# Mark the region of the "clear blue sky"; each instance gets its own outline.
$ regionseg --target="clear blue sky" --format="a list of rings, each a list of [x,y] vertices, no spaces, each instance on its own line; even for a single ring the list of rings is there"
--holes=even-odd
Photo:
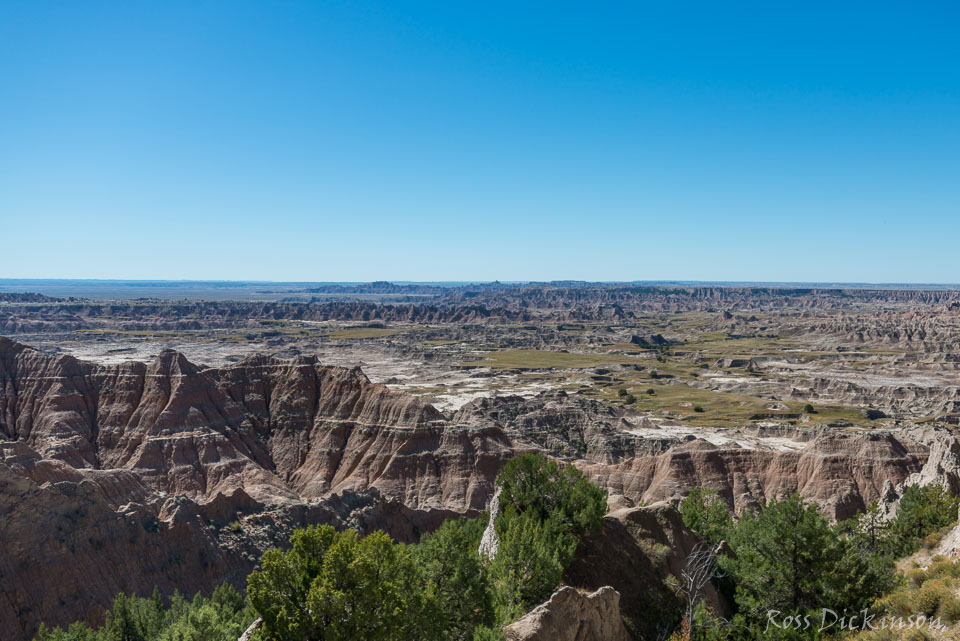
[[[305,280],[679,279],[781,281],[960,282],[960,5],[955,2],[588,2],[379,2],[0,2],[0,277],[54,277]]]

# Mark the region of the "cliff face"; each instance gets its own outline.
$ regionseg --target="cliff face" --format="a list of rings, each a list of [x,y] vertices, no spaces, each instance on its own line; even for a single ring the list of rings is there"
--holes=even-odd
[[[226,369],[205,369],[168,350],[150,364],[132,363],[101,367],[60,356],[50,356],[0,337],[0,627],[28,639],[38,623],[65,624],[80,618],[96,622],[119,590],[147,594],[157,585],[163,593],[208,590],[224,580],[241,584],[264,549],[282,544],[294,527],[316,522],[387,531],[400,540],[413,541],[448,517],[483,507],[496,473],[511,452],[510,443],[498,428],[451,427],[437,410],[413,397],[369,382],[359,369],[324,367],[311,358],[282,361],[257,356]]]
[[[582,590],[595,590],[609,585],[620,594],[619,609],[629,628],[638,638],[656,638],[662,629],[669,629],[669,624],[683,604],[677,593],[666,583],[669,576],[680,577],[689,556],[703,541],[699,536],[684,525],[679,511],[669,504],[659,503],[644,507],[633,507],[621,497],[610,502],[617,507],[605,516],[601,530],[584,538],[563,578],[565,582]],[[728,606],[713,585],[708,585],[702,597],[711,609],[721,615],[727,614]]]
[[[70,480],[59,480],[54,466],[36,466],[25,477],[5,463],[0,463],[0,620],[4,639],[30,639],[41,621],[51,625],[66,625],[78,619],[98,623],[118,592],[149,595],[155,586],[164,594],[206,592],[224,581],[241,588],[263,550],[284,544],[293,528],[321,522],[368,532],[381,528],[399,541],[414,542],[455,513],[439,510],[414,511],[395,501],[386,500],[374,490],[361,493],[343,493],[310,504],[268,505],[255,501],[242,490],[217,495],[202,504],[183,496],[161,496],[138,484],[136,476],[123,471],[83,473]]]
[[[103,366],[46,354],[0,337],[0,627],[26,639],[38,623],[63,624],[82,617],[95,623],[119,590],[148,594],[156,584],[163,592],[208,590],[224,579],[240,584],[263,550],[282,543],[293,527],[318,522],[369,529],[383,528],[400,540],[412,541],[453,514],[482,510],[493,492],[495,476],[505,461],[521,451],[545,451],[574,462],[600,485],[637,501],[675,500],[700,485],[717,488],[738,508],[794,492],[822,502],[829,515],[842,518],[881,493],[884,482],[955,474],[960,458],[953,435],[817,433],[791,437],[795,449],[715,445],[649,422],[634,411],[552,391],[527,400],[517,397],[477,400],[449,419],[417,397],[371,383],[358,368],[325,367],[310,357],[285,361],[256,355],[228,367],[204,368],[169,350],[150,362]],[[925,468],[932,447],[938,454]]]
[[[40,621],[64,624],[76,619],[97,620],[118,591],[136,591],[147,595],[154,584],[166,593],[189,586],[204,586],[218,581],[238,579],[249,564],[239,555],[228,555],[221,550],[214,533],[194,511],[161,522],[151,510],[141,504],[128,504],[115,509],[95,481],[58,481],[40,486],[0,463],[0,540],[4,544],[0,560],[0,624],[7,639],[29,638]]]
[[[155,491],[202,498],[244,487],[253,497],[273,502],[319,496],[340,490],[382,486],[388,496],[401,498],[412,507],[482,508],[490,488],[490,478],[509,449],[509,441],[495,428],[450,427],[438,410],[414,397],[370,382],[359,369],[324,367],[309,357],[285,361],[255,356],[229,368],[201,369],[176,352],[164,351],[152,364],[130,363],[113,366],[96,366],[61,356],[49,356],[0,337],[0,435],[26,445],[44,459],[60,461],[77,470],[129,469]]]
[[[657,456],[635,458],[618,465],[609,465],[585,463],[578,466],[595,482],[636,501],[653,502],[684,496],[697,487],[715,488],[736,511],[774,499],[783,499],[796,492],[807,499],[817,501],[828,516],[835,519],[844,519],[865,508],[869,501],[880,496],[885,480],[898,484],[923,469],[929,451],[927,447],[906,437],[887,434],[836,434],[819,436],[802,449],[785,451],[718,446],[703,440],[695,440],[676,446]]]
[[[595,483],[634,501],[648,503],[676,499],[699,487],[715,488],[736,511],[797,492],[809,500],[816,500],[830,518],[844,519],[880,496],[885,480],[897,485],[923,470],[931,451],[960,452],[955,436],[945,433],[938,440],[906,431],[862,433],[792,427],[742,429],[721,433],[703,429],[699,439],[685,426],[651,422],[633,409],[616,408],[557,390],[528,399],[509,397],[476,400],[466,405],[454,416],[454,420],[473,425],[494,425],[502,428],[518,449],[539,450],[570,459]],[[718,445],[706,439],[720,436]],[[960,453],[953,457],[960,470]],[[960,476],[952,482],[960,486]]]

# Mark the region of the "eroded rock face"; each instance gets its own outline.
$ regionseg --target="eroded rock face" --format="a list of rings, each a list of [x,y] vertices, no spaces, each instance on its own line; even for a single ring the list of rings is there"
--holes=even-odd
[[[550,599],[504,629],[507,641],[631,641],[620,617],[619,605],[620,594],[611,587],[603,587],[591,593],[584,593],[566,585],[555,592]]]
[[[664,581],[670,576],[679,576],[690,554],[702,541],[701,537],[684,525],[679,511],[671,505],[662,502],[646,507],[622,507],[608,513],[599,532],[588,536],[582,541],[564,577],[566,583],[588,591],[611,585],[620,595],[620,610],[630,629],[643,638],[657,638],[659,632],[670,629],[683,604],[678,596]],[[713,586],[709,585],[704,596],[708,606],[722,616],[728,606]]]
[[[490,479],[510,450],[510,441],[495,428],[447,425],[442,414],[417,398],[370,382],[358,368],[325,367],[309,357],[285,361],[256,356],[230,367],[203,370],[175,352],[165,351],[152,364],[128,363],[117,366],[95,366],[67,357],[50,356],[0,337],[0,435],[32,448],[42,460],[60,461],[75,469],[126,469],[156,491],[202,498],[243,487],[254,498],[271,502],[296,501],[302,496],[317,497],[340,491],[375,487],[413,507],[450,507],[456,509],[482,509],[492,489]]]
[[[52,480],[40,485],[0,462],[0,625],[4,639],[30,639],[41,621],[51,625],[66,625],[78,619],[98,623],[118,592],[149,595],[155,585],[163,594],[205,592],[225,581],[241,588],[263,550],[285,544],[293,528],[320,523],[367,532],[382,529],[399,541],[414,542],[456,513],[438,510],[415,511],[396,501],[385,500],[374,488],[361,493],[343,493],[309,503],[261,504],[239,489],[198,503],[187,497],[144,493],[140,500],[116,505],[114,489],[129,482],[128,471],[84,473],[79,480]],[[119,500],[132,498],[128,491]]]
[[[703,440],[695,440],[677,446],[658,456],[632,458],[618,465],[577,464],[595,482],[635,501],[654,502],[684,496],[697,487],[715,488],[736,511],[774,499],[784,499],[796,491],[806,499],[817,501],[828,516],[835,519],[847,518],[879,496],[886,481],[901,482],[922,469],[927,459],[927,447],[906,437],[887,434],[857,434],[834,433],[818,437],[802,449],[787,451],[718,446]]]
[[[593,481],[624,497],[622,503],[678,499],[695,487],[716,487],[737,509],[796,491],[823,504],[829,515],[843,518],[881,494],[886,480],[897,486],[913,475],[956,477],[955,442],[949,434],[795,432],[766,436],[791,439],[791,449],[744,447],[731,438],[717,445],[621,408],[555,391],[528,398],[482,399],[467,405],[451,419],[416,397],[369,381],[358,368],[325,367],[312,358],[276,359],[257,355],[229,366],[206,369],[169,350],[151,362],[96,365],[65,356],[49,355],[0,337],[0,512],[0,592],[13,596],[0,600],[0,629],[20,630],[26,639],[41,620],[58,625],[82,618],[95,623],[118,591],[207,591],[222,580],[241,582],[263,549],[282,544],[292,528],[314,522],[383,530],[410,542],[448,516],[485,510],[501,465],[521,451],[544,451],[579,465]],[[87,576],[98,577],[97,588],[91,590]]]
[[[904,485],[918,484],[923,485],[935,484],[955,492],[960,491],[960,443],[952,431],[941,427],[914,430],[911,435],[918,441],[929,447],[929,453],[926,461],[921,470],[911,475],[905,480]]]
[[[499,541],[496,529],[496,522],[501,513],[500,498],[501,490],[499,486],[491,499],[488,507],[489,517],[487,525],[482,535],[478,550],[480,555],[492,560],[496,557],[499,545]]]
[[[480,398],[465,405],[452,417],[455,423],[475,425],[495,425],[506,430],[518,445],[525,445],[530,449],[547,451],[557,456],[576,459],[581,458],[605,464],[617,464],[631,458],[660,454],[677,444],[677,440],[665,435],[663,439],[650,435],[640,436],[632,432],[635,423],[625,420],[642,421],[640,413],[628,408],[611,406],[589,398],[568,394],[562,390],[554,390],[529,398],[514,396],[501,396],[494,399]]]
[[[251,566],[240,556],[223,554],[212,530],[194,513],[184,512],[162,524],[151,508],[133,503],[116,510],[105,500],[99,487],[91,480],[50,482],[41,487],[0,464],[0,539],[4,547],[0,559],[0,624],[6,639],[29,638],[40,621],[63,624],[79,619],[97,621],[118,591],[148,592],[155,585],[168,594],[181,585],[200,586],[219,580],[237,580]]]
[[[630,408],[614,407],[556,390],[525,398],[515,396],[479,399],[464,406],[452,420],[478,426],[491,424],[503,430],[517,449],[543,451],[571,460],[597,484],[639,503],[678,499],[698,487],[716,488],[736,511],[797,492],[809,500],[816,500],[830,518],[841,519],[852,515],[880,496],[885,480],[898,484],[926,469],[928,476],[937,473],[927,461],[929,451],[960,450],[955,438],[946,434],[939,440],[910,433],[877,432],[864,434],[822,428],[812,429],[790,426],[755,426],[728,432],[715,443],[694,436],[682,426],[653,421]],[[788,447],[774,447],[767,443],[788,442]]]
[[[0,595],[0,627],[10,639],[30,638],[41,620],[53,626],[82,619],[96,624],[119,591],[149,594],[156,585],[163,593],[207,591],[224,580],[241,586],[263,550],[284,544],[293,528],[313,523],[329,523],[366,532],[382,528],[397,540],[413,542],[449,517],[482,509],[492,490],[492,479],[512,450],[499,429],[450,426],[437,410],[413,397],[369,382],[359,369],[325,367],[308,358],[285,361],[256,357],[227,368],[205,369],[168,350],[150,364],[132,363],[103,367],[42,353],[0,337]]]

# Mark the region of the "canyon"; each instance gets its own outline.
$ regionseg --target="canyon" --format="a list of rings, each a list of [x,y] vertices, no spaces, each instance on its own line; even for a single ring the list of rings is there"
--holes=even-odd
[[[960,446],[955,433],[960,408],[960,296],[953,290],[661,286],[564,283],[449,287],[377,284],[289,288],[265,300],[98,300],[29,294],[0,294],[0,624],[26,640],[40,625],[100,620],[116,592],[208,592],[220,581],[241,586],[265,549],[283,544],[292,529],[314,522],[388,532],[395,540],[413,542],[451,516],[477,514],[488,508],[499,469],[520,452],[539,452],[576,466],[612,496],[603,540],[588,542],[567,579],[594,592],[610,584],[620,591],[619,608],[634,617],[649,604],[634,599],[637,576],[618,576],[616,566],[595,577],[589,571],[629,552],[640,531],[660,545],[686,550],[693,544],[667,509],[696,487],[715,488],[736,512],[798,491],[832,519],[846,519],[876,500],[888,500],[907,482],[938,483],[960,490]],[[607,591],[580,597],[564,592],[553,598],[608,609],[617,601]]]

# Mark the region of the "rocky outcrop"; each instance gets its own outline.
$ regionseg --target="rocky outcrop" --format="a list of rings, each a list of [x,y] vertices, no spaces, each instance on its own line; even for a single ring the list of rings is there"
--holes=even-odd
[[[941,427],[927,427],[907,430],[909,435],[929,448],[928,456],[922,468],[896,485],[889,480],[885,481],[881,494],[878,500],[878,505],[885,520],[892,520],[896,515],[902,495],[906,487],[912,485],[937,485],[956,493],[960,490],[960,443],[949,429]],[[940,547],[943,553],[954,554],[960,545],[960,533],[955,528],[944,540]]]
[[[608,513],[599,532],[587,536],[581,543],[564,577],[566,583],[588,591],[611,585],[621,595],[620,609],[629,629],[639,638],[656,638],[661,631],[671,629],[682,604],[676,592],[666,584],[667,577],[680,575],[689,554],[703,541],[697,534],[685,526],[677,509],[666,503],[658,503],[648,507],[624,507]],[[718,614],[724,614],[728,606],[712,585],[707,587],[704,602]]]
[[[504,629],[507,641],[631,641],[623,624],[618,607],[620,596],[612,587],[603,587],[590,594],[565,585],[555,592],[548,601],[538,606],[523,617]]]
[[[77,480],[53,480],[40,485],[0,462],[0,624],[4,639],[30,639],[40,621],[53,625],[66,625],[78,619],[98,623],[115,595],[121,591],[146,596],[157,586],[163,594],[208,592],[220,582],[231,582],[240,589],[262,552],[271,547],[283,546],[294,528],[321,522],[366,532],[382,529],[399,541],[414,542],[455,513],[437,510],[417,511],[388,500],[372,489],[359,494],[343,493],[322,500],[281,505],[261,505],[241,490],[198,503],[187,497],[142,493],[141,500],[117,505],[111,501],[131,498],[131,492],[118,499],[112,488],[128,483],[128,472],[88,471]]]
[[[531,317],[521,310],[506,310],[468,302],[452,304],[389,304],[353,301],[276,302],[210,301],[176,302],[144,301],[140,303],[80,301],[39,301],[33,304],[9,303],[0,300],[0,334],[13,334],[72,331],[110,328],[125,331],[176,331],[212,328],[244,328],[252,321],[342,321],[416,323],[495,323],[525,321]]]
[[[838,432],[817,437],[802,449],[781,451],[715,445],[704,440],[695,440],[676,446],[660,456],[631,458],[618,465],[603,465],[584,462],[577,465],[595,482],[635,501],[648,503],[682,497],[698,486],[716,489],[738,513],[747,507],[799,492],[805,499],[817,501],[828,516],[837,519],[847,518],[879,496],[885,481],[901,482],[922,469],[927,459],[927,447],[908,438],[889,434],[851,434]]]
[[[617,407],[555,389],[530,398],[511,396],[478,399],[465,405],[453,416],[453,422],[476,426],[493,425],[504,431],[517,449],[540,450],[576,463],[594,482],[633,501],[649,503],[681,498],[697,487],[716,488],[737,511],[797,492],[819,503],[827,515],[838,520],[851,516],[880,496],[885,480],[898,484],[925,468],[935,438],[904,431],[849,432],[825,427],[811,429],[786,425],[754,425],[715,433],[715,442],[693,436],[695,429],[671,421],[653,421],[628,407]],[[960,448],[955,439],[945,432],[938,451]],[[764,443],[786,443],[790,446],[772,447]]]
[[[631,458],[661,454],[677,443],[677,439],[666,436],[662,439],[649,434],[641,436],[634,433],[635,424],[626,420],[642,423],[642,415],[635,410],[625,407],[617,407],[560,390],[551,390],[529,398],[517,396],[499,396],[495,398],[479,398],[465,405],[452,417],[455,423],[473,425],[495,425],[505,430],[518,445],[525,445],[530,449],[547,451],[558,457],[589,460],[597,463],[616,464]]]
[[[922,485],[939,485],[956,493],[960,492],[960,445],[954,432],[946,428],[921,428],[910,432],[911,436],[928,447],[929,451],[926,462],[920,471],[911,475],[904,481],[903,485],[917,484]]]
[[[501,488],[498,486],[491,500],[488,508],[489,516],[487,525],[482,535],[478,550],[480,555],[493,561],[497,553],[499,545],[499,541],[495,525],[501,513],[500,498]]]
[[[482,509],[492,490],[491,479],[510,450],[510,440],[494,427],[450,426],[436,409],[413,396],[370,382],[360,370],[323,366],[314,359],[303,357],[288,361],[256,356],[230,367],[202,369],[175,352],[165,350],[152,364],[130,363],[113,366],[97,366],[64,356],[50,356],[0,337],[0,435],[30,447],[42,460],[59,461],[74,469],[125,469],[156,491],[202,498],[243,487],[252,497],[268,502],[296,501],[303,496],[318,497],[335,492],[373,487],[416,508]]]
[[[253,641],[257,632],[258,632],[261,627],[263,622],[262,618],[258,617],[244,632],[238,639],[238,641]]]
[[[9,334],[110,328],[131,331],[244,327],[252,321],[332,321],[487,324],[537,321],[631,323],[642,313],[696,311],[717,313],[717,327],[728,331],[754,321],[756,317],[731,314],[728,310],[791,310],[804,309],[867,310],[867,317],[832,317],[810,329],[818,335],[841,335],[850,340],[881,344],[921,344],[945,350],[957,345],[956,328],[938,318],[898,317],[901,308],[911,313],[919,306],[955,309],[960,293],[950,290],[877,290],[861,289],[694,286],[667,286],[563,282],[518,284],[489,283],[450,287],[375,285],[304,288],[294,299],[275,302],[235,301],[177,301],[143,300],[135,302],[55,299],[35,294],[0,294],[0,333]],[[877,306],[888,308],[878,315]]]
[[[97,621],[118,591],[149,593],[154,584],[167,593],[185,586],[205,587],[217,581],[239,581],[251,565],[239,555],[223,554],[214,533],[197,515],[186,511],[165,522],[158,521],[153,510],[137,503],[112,509],[94,483],[62,481],[41,486],[0,464],[0,583],[0,624],[6,639],[29,638],[39,621],[63,625],[77,619]]]
[[[5,480],[0,499],[0,594],[0,626],[28,635],[42,618],[53,625],[83,618],[95,622],[117,591],[205,591],[221,580],[241,581],[264,548],[282,544],[292,527],[321,521],[365,530],[384,528],[397,539],[411,541],[452,514],[472,514],[487,507],[500,466],[519,451],[544,451],[574,463],[625,503],[678,499],[695,487],[716,487],[737,509],[795,492],[821,502],[828,514],[841,519],[880,495],[886,480],[898,485],[913,475],[955,478],[955,444],[946,430],[934,437],[918,433],[815,431],[771,435],[797,442],[792,450],[740,446],[745,431],[715,444],[634,411],[554,390],[532,398],[502,397],[471,402],[450,419],[416,397],[372,382],[357,368],[328,367],[307,356],[284,360],[256,355],[226,367],[203,367],[170,350],[150,362],[98,365],[42,352],[0,337],[0,469]],[[608,536],[636,549],[639,525],[618,521],[604,525]],[[611,584],[632,604],[634,586],[615,577],[606,582],[581,583],[592,590]],[[101,587],[90,591],[83,578],[91,571]],[[37,527],[45,536],[28,536]]]
[[[154,362],[99,366],[63,356],[51,356],[0,337],[0,565],[0,628],[11,632],[3,638],[28,638],[41,620],[53,626],[81,619],[96,623],[118,591],[149,594],[155,585],[164,593],[206,591],[224,580],[241,585],[264,549],[284,544],[293,528],[316,522],[364,530],[384,529],[396,539],[410,542],[455,514],[474,514],[485,506],[497,471],[512,452],[508,438],[499,429],[450,425],[437,410],[413,397],[370,382],[358,369],[326,367],[307,357],[286,361],[256,357],[226,368],[202,368],[175,352],[163,352]]]

